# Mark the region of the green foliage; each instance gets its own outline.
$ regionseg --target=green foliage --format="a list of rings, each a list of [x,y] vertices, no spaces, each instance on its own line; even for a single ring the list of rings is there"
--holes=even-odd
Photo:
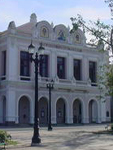
[[[109,7],[111,11],[111,15],[113,16],[113,0],[105,0],[105,3],[108,3],[108,7]]]
[[[110,130],[113,131],[113,124],[110,124]]]
[[[101,101],[104,102],[106,101],[106,95],[108,95],[108,90],[106,89],[107,75],[108,68],[107,59],[108,58],[104,57],[99,61],[98,65],[97,74],[98,84],[98,88],[100,93],[101,94],[95,97],[99,100],[103,100]],[[103,55],[105,52],[104,50]]]
[[[9,145],[17,145],[19,143],[16,141],[9,140],[7,143]]]
[[[3,142],[8,143],[9,140],[10,142],[11,137],[12,136],[5,131],[1,130],[0,131],[0,142]]]
[[[71,31],[70,30],[71,33],[75,31],[80,27],[84,24],[82,23],[86,24],[85,23],[81,15],[78,14],[76,18],[71,17],[70,20],[72,21],[72,25],[73,27]]]
[[[97,45],[99,52],[104,53],[106,49],[107,50],[112,52],[113,55],[113,30],[111,26],[105,24],[98,19],[98,20],[94,22],[90,21],[86,24],[86,23],[82,17],[81,15],[77,15],[77,17],[73,18],[74,17],[70,18],[72,22],[72,30],[69,32],[73,33],[79,28],[81,28],[83,30],[84,34],[85,32],[91,35],[90,43],[89,44],[93,45]],[[100,71],[98,75],[98,81],[100,93],[99,99],[104,99],[105,95],[109,94],[108,93],[112,96],[113,96],[113,64],[112,67],[109,69],[107,70],[107,68],[110,68],[107,65],[106,67],[104,63],[101,67],[100,65]],[[106,3],[109,3],[109,7],[112,8],[112,13],[113,11],[113,0],[105,0]],[[107,71],[107,73],[106,74],[106,69]],[[104,46],[105,44],[105,48]],[[103,63],[103,60],[102,61]],[[105,92],[106,91],[108,92]]]
[[[113,63],[111,66],[110,64],[109,71],[107,73],[107,84],[106,82],[108,89],[108,91],[111,96],[113,96]]]
[[[107,25],[102,22],[98,19],[98,20],[94,22],[90,20],[86,25],[86,23],[82,17],[82,16],[78,14],[77,17],[73,18],[73,17],[70,18],[72,22],[72,30],[70,31],[71,33],[75,31],[79,28],[80,28],[85,32],[86,32],[91,35],[92,35],[92,38],[90,40],[90,44],[97,45],[99,41],[101,41],[110,46],[111,46],[110,39],[109,41],[111,32],[111,26],[109,25]]]

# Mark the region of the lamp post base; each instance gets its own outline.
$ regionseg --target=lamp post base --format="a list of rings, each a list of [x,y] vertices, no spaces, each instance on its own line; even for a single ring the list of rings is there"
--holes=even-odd
[[[41,139],[38,137],[33,137],[32,140],[31,146],[36,146],[40,144],[41,143]]]
[[[50,127],[52,126],[48,127],[48,131],[52,131],[52,127]]]
[[[40,143],[31,143],[31,146],[39,146]]]

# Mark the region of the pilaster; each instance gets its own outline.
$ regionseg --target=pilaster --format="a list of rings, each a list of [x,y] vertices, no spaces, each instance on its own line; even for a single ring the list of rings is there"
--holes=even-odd
[[[82,80],[87,81],[89,77],[89,65],[88,60],[86,56],[84,56],[82,60]]]
[[[12,88],[11,88],[7,90],[6,105],[6,123],[9,124],[15,124],[16,120],[16,115],[15,117],[16,111],[16,93],[14,89]]]
[[[17,40],[15,36],[16,34],[16,29],[15,24],[14,22],[10,22],[8,29],[7,45],[7,51],[6,66],[7,66],[6,69],[7,78],[8,80],[12,80],[14,81],[18,79],[18,66],[19,68],[18,63],[18,54],[19,56],[17,46]]]
[[[51,51],[50,60],[50,68],[51,72],[50,76],[51,78],[55,78],[57,74],[57,61],[56,52]]]

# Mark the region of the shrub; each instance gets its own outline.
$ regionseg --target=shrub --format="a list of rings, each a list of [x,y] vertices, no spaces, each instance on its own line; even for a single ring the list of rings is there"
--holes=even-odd
[[[110,127],[111,131],[113,131],[113,124],[111,124]]]
[[[11,140],[11,135],[6,132],[7,131],[0,130],[0,142],[3,142],[8,143],[9,140]]]

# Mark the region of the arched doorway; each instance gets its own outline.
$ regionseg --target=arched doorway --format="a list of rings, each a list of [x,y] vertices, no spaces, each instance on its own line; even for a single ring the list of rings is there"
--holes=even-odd
[[[30,104],[29,100],[26,96],[22,96],[19,101],[19,110],[18,108],[19,112],[19,123],[22,124],[26,124],[30,123]]]
[[[98,111],[97,102],[95,100],[91,100],[89,103],[89,123],[96,123],[98,119]]]
[[[57,124],[64,124],[65,122],[65,111],[66,113],[65,108],[65,103],[63,99],[62,98],[58,99],[58,100],[56,104],[56,118]]]
[[[39,101],[39,108],[38,106],[39,110],[39,123],[42,124],[48,124],[48,103],[46,98],[44,97],[42,97]]]
[[[73,103],[73,123],[81,123],[82,121],[82,107],[81,103],[79,99],[76,99]]]

